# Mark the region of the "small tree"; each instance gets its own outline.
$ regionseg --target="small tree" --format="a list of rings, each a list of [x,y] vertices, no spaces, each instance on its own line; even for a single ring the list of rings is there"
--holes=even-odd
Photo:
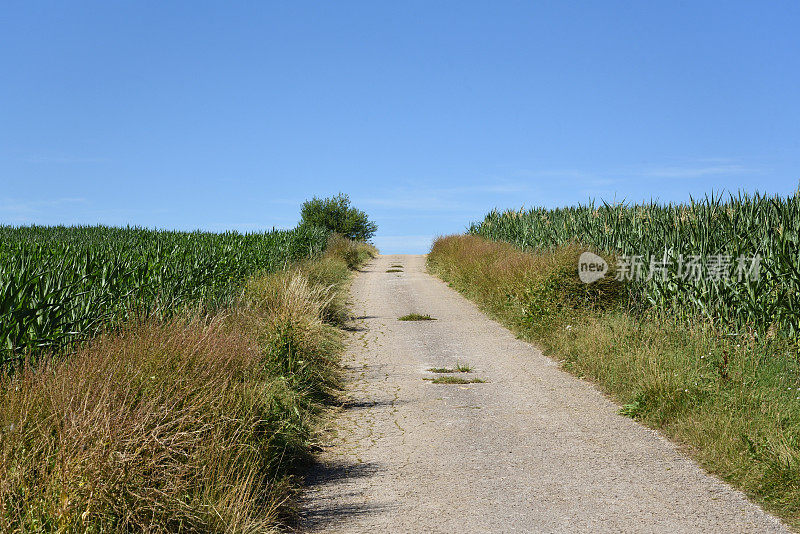
[[[366,213],[351,206],[349,195],[340,193],[336,196],[322,199],[315,197],[311,200],[304,203],[301,210],[301,224],[319,226],[341,234],[351,239],[363,241],[369,240],[375,233],[377,229],[377,225],[369,219]]]

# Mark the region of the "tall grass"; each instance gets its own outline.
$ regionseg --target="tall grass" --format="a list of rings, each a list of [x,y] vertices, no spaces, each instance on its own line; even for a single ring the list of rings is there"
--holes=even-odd
[[[331,320],[344,316],[344,293],[348,276],[348,255],[369,253],[365,247],[348,242],[337,242],[325,256],[248,279],[235,303],[200,321],[182,313],[167,321],[129,322],[92,340],[67,358],[41,359],[36,367],[27,365],[16,373],[0,376],[0,529],[4,532],[273,532],[291,511],[296,485],[294,477],[307,458],[314,435],[314,423],[337,386],[341,332]]]
[[[491,211],[482,222],[470,225],[470,233],[494,240],[505,241],[527,251],[543,251],[567,244],[573,244],[618,257],[641,255],[645,276],[652,260],[661,261],[677,266],[681,257],[700,256],[706,268],[714,257],[730,259],[730,278],[706,276],[681,278],[674,270],[663,281],[660,276],[630,286],[645,303],[689,317],[699,316],[731,329],[768,333],[781,332],[796,339],[800,334],[800,194],[785,197],[741,194],[724,199],[719,195],[686,204],[661,204],[654,202],[641,205],[593,204],[556,209],[535,208],[526,210]],[[760,257],[759,279],[737,275],[737,259]]]
[[[201,303],[208,308],[228,306],[236,297],[245,278],[261,271],[273,271],[290,263],[320,252],[324,247],[329,233],[320,229],[308,228],[252,234],[156,231],[136,228],[82,227],[2,227],[0,231],[0,363],[18,362],[27,354],[60,349],[92,337],[109,325],[124,323],[134,315],[167,317],[184,307]]]

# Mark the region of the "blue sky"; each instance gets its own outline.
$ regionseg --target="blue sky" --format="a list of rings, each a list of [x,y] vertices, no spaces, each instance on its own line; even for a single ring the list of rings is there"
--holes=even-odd
[[[797,189],[800,169],[800,12],[799,2],[218,2],[5,2],[0,16],[0,224],[126,224],[165,228],[249,231],[295,225],[303,199],[345,192],[380,224],[376,242],[385,253],[425,252],[433,235],[459,232],[492,208],[571,205],[589,198],[678,201],[725,189],[788,194]]]

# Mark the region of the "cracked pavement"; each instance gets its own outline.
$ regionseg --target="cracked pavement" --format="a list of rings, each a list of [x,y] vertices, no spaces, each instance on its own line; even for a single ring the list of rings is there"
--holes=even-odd
[[[592,385],[559,369],[558,364],[481,313],[476,306],[425,272],[425,256],[389,255],[376,258],[353,280],[352,292],[353,327],[344,359],[346,370],[346,401],[334,422],[335,430],[308,476],[301,515],[301,530],[308,532],[345,533],[376,532],[742,532],[765,533],[789,532],[782,524],[725,483],[708,474],[656,432],[617,414],[618,407]],[[484,384],[432,384],[430,367],[454,367],[458,361],[474,368],[467,376],[486,379]],[[433,315],[436,321],[400,322],[397,318],[411,312]],[[403,264],[402,273],[386,273],[393,264]]]

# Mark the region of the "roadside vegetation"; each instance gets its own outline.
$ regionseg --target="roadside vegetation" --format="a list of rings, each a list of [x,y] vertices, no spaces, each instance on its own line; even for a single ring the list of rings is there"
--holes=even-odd
[[[744,198],[727,203],[709,200],[701,206],[610,208],[494,213],[472,228],[473,235],[438,238],[429,256],[429,269],[524,338],[537,344],[550,356],[559,359],[566,370],[595,382],[622,405],[621,413],[659,430],[678,442],[705,467],[735,485],[796,528],[800,527],[800,362],[798,356],[796,295],[789,294],[800,281],[797,269],[800,214],[797,196],[786,199]],[[760,253],[764,258],[761,284],[707,288],[615,280],[613,274],[588,285],[578,279],[578,257],[588,248],[603,255],[613,266],[618,255],[630,254],[638,238],[645,254],[666,241],[673,225],[687,231],[683,223],[694,230],[685,235],[675,234],[669,246],[688,255],[695,245],[701,254]],[[722,301],[710,304],[709,292]]]
[[[267,246],[261,267],[238,279],[219,281],[220,292],[208,291],[214,305],[203,299],[154,314],[149,307],[119,318],[92,340],[66,345],[43,345],[40,351],[26,351],[0,376],[0,529],[4,532],[272,532],[292,517],[300,473],[314,444],[315,426],[338,386],[347,287],[351,271],[376,253],[373,246],[330,233],[328,228],[310,228],[251,237],[254,243],[277,236],[289,244],[282,259]],[[202,250],[215,260],[231,262],[258,251],[238,248],[248,236],[226,235]],[[182,255],[168,247],[155,249],[152,258],[164,265]],[[136,243],[136,230],[97,229],[101,244],[110,232]],[[51,238],[54,247],[62,246],[50,231],[71,235],[69,229],[28,229]],[[191,251],[192,234],[172,236]],[[52,265],[72,266],[70,255],[64,253]],[[203,259],[202,253],[185,259],[175,270]],[[196,241],[210,243],[216,238],[200,234]],[[310,238],[309,248],[293,240]],[[46,259],[51,249],[41,247]]]

